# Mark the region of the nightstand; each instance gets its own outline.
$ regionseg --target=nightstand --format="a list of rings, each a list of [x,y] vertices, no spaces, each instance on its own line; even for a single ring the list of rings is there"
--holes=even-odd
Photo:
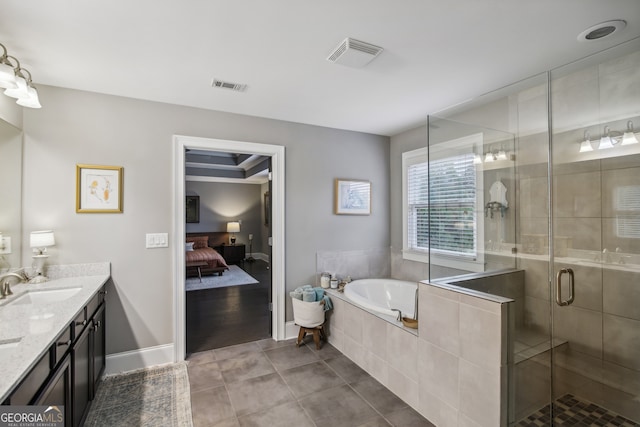
[[[222,255],[225,260],[227,264],[236,264],[244,262],[246,251],[244,244],[238,244],[234,245],[225,245],[215,248]]]

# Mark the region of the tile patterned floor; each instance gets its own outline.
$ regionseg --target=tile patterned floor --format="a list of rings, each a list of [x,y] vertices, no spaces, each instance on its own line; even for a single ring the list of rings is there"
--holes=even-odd
[[[554,419],[554,425],[561,426],[605,426],[638,427],[640,425],[630,420],[597,405],[574,396],[570,394],[567,394],[556,400]],[[518,427],[530,427],[549,426],[551,413],[549,404],[535,413],[518,423]]]
[[[288,427],[324,426],[339,427],[367,427],[390,426],[432,427],[434,426],[327,342],[319,351],[313,345],[296,347],[293,340],[282,342],[267,339],[193,354],[187,358],[190,382],[194,427],[245,427],[249,426]]]

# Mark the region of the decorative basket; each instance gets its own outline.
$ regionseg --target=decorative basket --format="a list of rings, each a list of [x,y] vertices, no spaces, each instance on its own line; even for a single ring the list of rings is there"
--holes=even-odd
[[[306,302],[293,298],[292,298],[294,321],[296,325],[308,328],[312,328],[320,325],[324,323],[325,319],[324,305],[320,301]]]

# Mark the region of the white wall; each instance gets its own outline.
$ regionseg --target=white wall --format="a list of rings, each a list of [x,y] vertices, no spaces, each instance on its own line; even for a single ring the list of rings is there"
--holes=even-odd
[[[145,232],[172,232],[172,138],[174,134],[282,145],[286,147],[286,288],[291,289],[314,278],[317,251],[389,247],[389,141],[386,137],[178,106],[45,86],[40,85],[39,93],[43,109],[23,111],[25,139],[23,241],[31,230],[55,229],[57,245],[51,251],[50,263],[57,264],[104,261],[111,261],[114,286],[109,295],[107,339],[108,354],[172,343],[173,338],[172,314],[173,296],[171,249],[145,249]],[[124,166],[124,214],[75,214],[75,167],[77,163]],[[364,217],[337,216],[332,214],[333,180],[337,177],[367,179],[372,182],[372,215]],[[26,248],[23,252],[23,262],[28,262],[30,254]],[[289,306],[287,318],[292,317]]]

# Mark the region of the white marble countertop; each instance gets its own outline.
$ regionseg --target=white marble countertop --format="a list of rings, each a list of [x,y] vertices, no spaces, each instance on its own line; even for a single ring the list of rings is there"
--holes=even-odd
[[[71,322],[109,279],[109,263],[80,265],[79,274],[88,274],[68,278],[69,270],[64,270],[60,278],[53,278],[50,273],[51,280],[41,284],[31,284],[25,283],[12,286],[13,294],[0,302],[0,402],[4,401],[12,390],[24,377],[53,343],[56,338]],[[77,292],[63,300],[49,303],[13,304],[16,299],[29,292],[43,290],[71,289],[78,288]]]

